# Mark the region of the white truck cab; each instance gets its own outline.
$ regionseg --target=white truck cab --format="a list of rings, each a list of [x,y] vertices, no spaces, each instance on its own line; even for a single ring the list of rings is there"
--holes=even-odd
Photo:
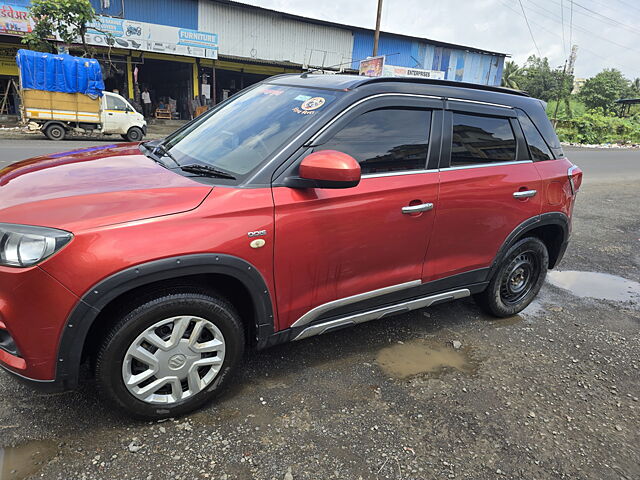
[[[109,92],[104,92],[101,101],[101,107],[100,111],[102,128],[102,134],[119,134],[130,141],[140,141],[146,133],[146,122],[143,115],[139,113],[132,107],[130,103],[121,96],[117,94]]]

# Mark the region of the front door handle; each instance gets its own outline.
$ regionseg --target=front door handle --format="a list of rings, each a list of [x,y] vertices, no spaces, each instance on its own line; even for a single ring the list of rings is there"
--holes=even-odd
[[[424,203],[422,204],[406,206],[401,209],[403,214],[410,214],[423,212],[428,211],[433,209],[434,207],[433,203]]]
[[[537,194],[537,190],[527,190],[525,191],[518,191],[513,193],[513,197],[517,199],[520,199],[533,197]]]

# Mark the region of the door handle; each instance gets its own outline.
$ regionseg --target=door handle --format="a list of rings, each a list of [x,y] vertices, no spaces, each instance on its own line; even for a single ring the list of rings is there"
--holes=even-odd
[[[424,203],[422,204],[406,206],[405,206],[401,209],[403,214],[410,214],[428,211],[433,209],[434,207],[433,203]]]
[[[518,191],[513,193],[513,197],[517,199],[520,199],[533,197],[537,194],[537,190],[527,190],[525,191]]]

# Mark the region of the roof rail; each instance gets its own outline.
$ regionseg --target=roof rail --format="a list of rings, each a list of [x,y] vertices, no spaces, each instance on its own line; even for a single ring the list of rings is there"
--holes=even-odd
[[[368,79],[363,81],[357,85],[357,87],[368,84],[377,83],[395,82],[423,84],[440,85],[455,87],[489,91],[508,94],[528,97],[530,96],[527,92],[508,88],[464,82],[449,80],[444,80],[415,77],[368,77]]]

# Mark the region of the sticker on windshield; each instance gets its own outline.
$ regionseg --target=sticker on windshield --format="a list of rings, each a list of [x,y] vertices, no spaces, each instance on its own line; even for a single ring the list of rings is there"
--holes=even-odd
[[[275,96],[281,95],[284,91],[285,90],[266,89],[265,88],[262,92],[263,94]]]
[[[292,110],[296,113],[306,115],[311,115],[316,113],[315,111],[324,105],[326,101],[324,97],[313,97],[305,100],[300,107],[294,107]]]
[[[308,95],[297,95],[294,100],[303,101],[310,100],[308,99],[312,98],[312,97]]]
[[[314,97],[304,101],[300,108],[303,110],[308,111],[315,110],[321,107],[325,104],[325,98],[323,97]]]

